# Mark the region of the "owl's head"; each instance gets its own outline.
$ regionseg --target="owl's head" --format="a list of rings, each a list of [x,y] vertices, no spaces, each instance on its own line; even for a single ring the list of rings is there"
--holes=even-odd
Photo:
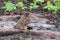
[[[30,12],[25,12],[24,15],[26,17],[28,17],[30,14]]]

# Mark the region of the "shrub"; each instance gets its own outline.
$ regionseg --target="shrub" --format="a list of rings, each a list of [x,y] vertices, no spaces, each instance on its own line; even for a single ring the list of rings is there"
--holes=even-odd
[[[60,0],[55,0],[55,3],[54,3],[60,10]]]
[[[29,7],[29,10],[36,9],[39,7],[36,3],[31,3]]]
[[[4,7],[1,7],[6,10],[4,11],[9,11],[9,12],[13,10],[16,10],[16,8],[15,4],[12,4],[12,3],[8,1],[9,2],[4,2],[5,6],[4,4]]]
[[[48,1],[46,5],[46,6],[43,7],[43,9],[47,9],[53,11],[51,12],[56,13],[58,11],[58,7],[50,3],[50,1]]]
[[[23,3],[24,2],[19,2],[15,5],[18,7],[22,9],[25,9],[25,7]]]

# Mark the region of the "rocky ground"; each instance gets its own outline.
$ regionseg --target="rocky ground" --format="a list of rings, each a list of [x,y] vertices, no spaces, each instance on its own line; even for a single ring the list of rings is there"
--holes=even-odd
[[[56,28],[56,26],[54,24],[52,24],[53,22],[52,21],[49,21],[49,19],[43,17],[43,15],[40,15],[40,14],[32,14],[30,23],[27,26],[28,26],[28,28],[31,28],[31,30],[30,31],[34,31],[30,33],[30,32],[27,33],[27,32],[20,32],[20,33],[17,33],[15,34],[14,33],[12,35],[10,34],[10,35],[5,35],[5,36],[4,35],[0,37],[0,40],[59,40],[60,39],[60,32],[59,31],[60,29],[59,28]],[[15,18],[10,16],[10,17],[5,16],[5,19],[3,19],[4,18],[4,16],[1,16],[0,19],[2,19],[2,20],[0,21],[0,31],[11,31],[16,29],[13,28],[15,24],[16,25],[16,23],[17,23],[18,19],[17,20],[15,20],[16,19],[16,17]],[[7,20],[8,18],[9,20]],[[34,34],[33,32],[35,32]],[[49,22],[51,22],[49,23]],[[13,18],[14,18],[14,19]],[[47,22],[48,22],[48,23]],[[60,27],[60,26],[59,26]],[[37,34],[36,34],[37,33]]]

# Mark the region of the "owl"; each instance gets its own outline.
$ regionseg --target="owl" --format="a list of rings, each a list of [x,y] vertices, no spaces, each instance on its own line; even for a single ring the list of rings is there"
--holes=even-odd
[[[30,12],[26,12],[25,14],[24,12],[24,16],[23,14],[20,19],[19,19],[17,23],[14,27],[15,29],[19,29],[28,30],[27,28],[27,24],[31,23],[30,22],[30,15],[31,17]]]

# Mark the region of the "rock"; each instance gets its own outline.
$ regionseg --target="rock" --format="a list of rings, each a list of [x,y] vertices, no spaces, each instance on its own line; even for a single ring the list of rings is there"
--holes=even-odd
[[[38,30],[36,29],[41,29],[39,30],[44,29],[50,29],[55,28],[55,25],[46,24],[36,23],[32,23],[28,24],[29,27],[33,27],[31,28]]]
[[[0,30],[13,30],[15,28],[13,28],[16,23],[17,22],[12,21],[6,22],[1,21],[0,24]]]
[[[55,26],[56,25],[45,24],[41,24],[42,27],[47,28],[54,28]]]
[[[17,19],[15,18],[20,17],[20,15],[16,15],[12,16],[14,15],[10,15],[8,16],[0,16],[0,21],[7,21],[5,22],[9,21],[13,21],[13,19]]]
[[[48,19],[35,16],[36,15],[32,15],[31,18],[31,22],[35,22],[34,23],[36,22],[41,23],[45,23],[50,20],[48,20]]]

